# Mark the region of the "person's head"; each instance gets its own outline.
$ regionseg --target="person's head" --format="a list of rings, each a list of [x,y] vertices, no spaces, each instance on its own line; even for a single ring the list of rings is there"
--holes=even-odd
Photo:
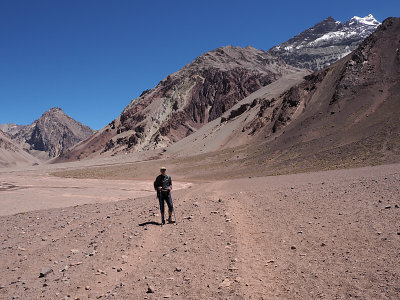
[[[166,174],[166,168],[165,167],[161,167],[160,170],[161,174],[164,175]]]

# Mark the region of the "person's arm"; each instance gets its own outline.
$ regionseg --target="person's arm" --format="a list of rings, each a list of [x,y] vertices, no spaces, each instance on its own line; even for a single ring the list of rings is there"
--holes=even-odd
[[[172,180],[170,176],[169,177],[169,190],[172,190]]]
[[[157,191],[161,190],[160,189],[161,184],[159,182],[159,176],[157,176],[156,180],[154,182],[154,189]]]

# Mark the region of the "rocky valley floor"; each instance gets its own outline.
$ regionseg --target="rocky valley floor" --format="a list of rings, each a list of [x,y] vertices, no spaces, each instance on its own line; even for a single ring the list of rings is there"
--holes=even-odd
[[[151,195],[142,193],[152,189],[152,181],[142,181],[139,188],[119,180],[68,179],[52,177],[42,172],[17,172],[1,174],[0,204],[10,206],[18,191],[17,204],[9,215],[2,210],[0,221],[0,299],[309,299],[398,299],[400,295],[400,254],[398,246],[400,242],[400,164],[372,167],[277,176],[194,182],[190,185],[177,183],[182,188],[173,192],[177,223],[161,226],[157,200]],[[50,205],[61,194],[56,185],[79,185],[88,199],[75,203],[65,198],[65,208]],[[30,177],[54,188],[17,188],[17,177],[28,186]],[[39,208],[28,203],[40,198],[40,192],[46,191],[47,201]],[[118,197],[107,202],[107,188],[110,184]],[[121,189],[126,189],[127,194],[122,194]]]

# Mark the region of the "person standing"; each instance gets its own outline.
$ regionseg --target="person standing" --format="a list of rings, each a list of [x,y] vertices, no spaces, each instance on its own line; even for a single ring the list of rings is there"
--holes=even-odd
[[[172,180],[170,176],[166,174],[166,168],[161,166],[160,171],[161,174],[157,176],[156,180],[154,182],[154,188],[157,192],[157,196],[159,200],[161,215],[162,220],[162,224],[165,224],[164,211],[164,201],[167,203],[168,207],[168,222],[172,224],[172,217],[173,207],[170,195],[170,191],[172,190]]]

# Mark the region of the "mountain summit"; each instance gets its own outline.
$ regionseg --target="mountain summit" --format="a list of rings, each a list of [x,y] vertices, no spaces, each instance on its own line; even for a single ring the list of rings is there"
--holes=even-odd
[[[37,155],[43,158],[55,157],[62,153],[65,150],[73,146],[92,135],[95,132],[90,128],[82,124],[65,114],[61,108],[56,108],[54,107],[44,113],[39,119],[35,120],[32,124],[25,127],[18,131],[12,138],[22,144],[23,144],[24,148]]]
[[[321,22],[279,45],[270,49],[269,52],[280,56],[284,61],[290,65],[302,68],[306,68],[314,70],[318,70],[330,65],[334,62],[345,56],[357,48],[360,43],[368,36],[376,30],[380,24],[371,14],[363,18],[355,16],[344,23],[337,21],[330,16]]]

